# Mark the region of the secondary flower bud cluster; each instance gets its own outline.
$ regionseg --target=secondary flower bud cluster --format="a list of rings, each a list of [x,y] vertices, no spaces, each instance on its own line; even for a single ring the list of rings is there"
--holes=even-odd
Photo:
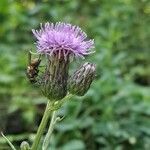
[[[87,62],[88,63],[83,64],[80,68],[76,70],[69,80],[69,83],[68,88],[70,93],[75,94],[79,96],[83,96],[88,90],[95,76],[95,65]]]

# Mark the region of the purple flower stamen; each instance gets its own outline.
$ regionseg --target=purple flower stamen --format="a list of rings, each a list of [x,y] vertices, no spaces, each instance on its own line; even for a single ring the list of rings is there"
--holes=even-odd
[[[81,30],[78,26],[72,25],[68,23],[64,23],[60,22],[55,23],[55,24],[47,22],[43,26],[41,23],[41,29],[39,30],[35,30],[33,29],[32,31],[37,40],[36,42],[37,50],[39,53],[43,54],[47,54],[51,56],[57,54],[60,56],[58,57],[64,56],[65,59],[68,55],[70,55],[74,57],[83,57],[92,53],[94,52],[90,49],[94,48],[94,40],[87,40],[87,36],[86,33]]]

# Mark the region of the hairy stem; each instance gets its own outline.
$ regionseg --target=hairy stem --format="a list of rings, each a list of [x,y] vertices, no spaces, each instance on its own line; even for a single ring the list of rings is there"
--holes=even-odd
[[[51,109],[49,109],[51,105],[50,101],[48,101],[44,114],[41,122],[39,127],[35,138],[33,144],[31,148],[31,150],[37,150],[38,148],[38,146],[44,131],[46,127],[46,125],[50,116],[51,111],[49,110]]]
[[[41,138],[46,127],[46,125],[50,116],[51,112],[52,114],[52,119],[49,127],[48,132],[44,141],[43,145],[45,148],[45,144],[47,148],[49,144],[49,143],[48,139],[50,138],[57,118],[55,118],[56,116],[55,117],[56,113],[56,110],[60,108],[63,104],[64,103],[73,96],[70,94],[69,94],[61,100],[59,101],[55,101],[59,103],[58,104],[54,103],[52,103],[49,101],[48,101],[43,117],[37,132],[35,139],[31,148],[31,150],[37,150],[38,148],[39,143],[40,143]]]
[[[42,150],[48,150],[48,147],[50,143],[50,139],[55,125],[57,122],[57,121],[61,121],[63,119],[59,117],[56,117],[57,110],[56,112],[56,110],[60,108],[63,104],[64,103],[72,97],[71,93],[70,95],[69,93],[67,96],[62,99],[62,100],[58,102],[58,105],[55,110],[53,110],[50,124],[48,130],[47,134],[46,135],[43,143]]]
[[[42,150],[47,150],[49,145],[51,136],[54,128],[54,126],[56,122],[56,111],[53,111],[51,120],[48,131],[45,137],[43,144]]]

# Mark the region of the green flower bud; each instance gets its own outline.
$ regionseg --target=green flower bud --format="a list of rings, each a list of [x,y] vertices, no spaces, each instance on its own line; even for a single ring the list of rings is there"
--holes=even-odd
[[[95,65],[87,62],[88,63],[83,64],[78,70],[74,72],[74,74],[70,77],[69,82],[68,89],[71,94],[74,94],[79,96],[83,96],[88,90],[95,76]]]
[[[28,142],[24,141],[21,143],[20,149],[21,147],[21,150],[30,150],[30,146],[29,146]]]
[[[65,97],[67,93],[67,84],[68,76],[69,62],[69,58],[61,57],[58,55],[56,55],[52,57],[48,56],[48,64],[45,70],[45,72],[42,77],[42,91],[45,97],[46,96],[48,99],[53,100],[59,100]]]

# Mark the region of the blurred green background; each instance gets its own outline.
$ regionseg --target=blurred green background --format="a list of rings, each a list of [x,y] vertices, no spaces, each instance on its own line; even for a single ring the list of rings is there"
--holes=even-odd
[[[20,145],[21,141],[27,140],[31,143],[41,119],[47,99],[42,96],[38,90],[29,83],[26,77],[25,70],[28,62],[27,53],[31,48],[33,52],[36,49],[34,44],[35,40],[32,35],[31,28],[39,28],[40,22],[54,22],[58,21],[67,22],[78,25],[88,34],[89,38],[95,38],[95,47],[96,53],[88,57],[88,61],[96,63],[97,67],[97,76],[90,89],[84,97],[73,97],[71,101],[65,105],[59,112],[60,115],[66,117],[61,122],[57,124],[51,141],[51,146],[52,150],[150,150],[150,64],[149,62],[150,54],[149,50],[150,46],[150,2],[147,0],[84,0],[80,1],[74,0],[60,0],[52,1],[44,0],[42,1],[38,0],[34,1],[28,0],[1,0],[0,3],[0,131],[4,132],[10,140],[16,147]],[[10,149],[3,138],[0,136],[0,150],[8,150]],[[79,62],[73,62],[79,65]]]

